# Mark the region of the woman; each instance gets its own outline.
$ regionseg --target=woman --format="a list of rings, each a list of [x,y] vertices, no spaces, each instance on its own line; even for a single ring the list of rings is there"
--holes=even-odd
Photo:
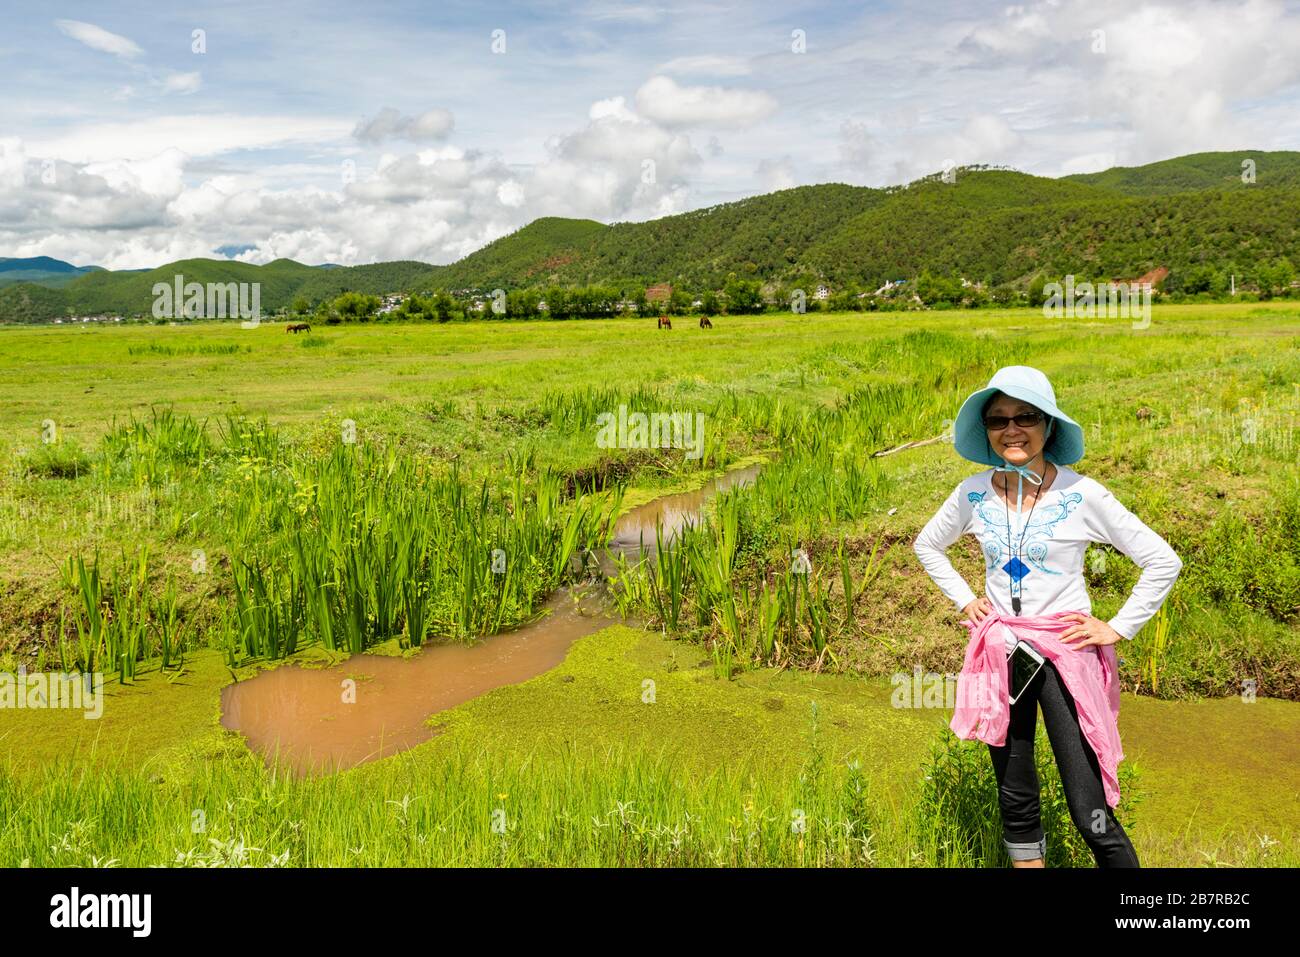
[[[960,736],[988,742],[998,787],[1004,842],[1014,867],[1042,867],[1047,847],[1040,818],[1033,748],[1039,705],[1067,797],[1071,817],[1101,867],[1139,867],[1132,845],[1111,810],[1118,802],[1117,764],[1122,757],[1117,724],[1119,698],[1115,642],[1131,638],[1155,614],[1171,590],[1183,563],[1169,546],[1100,484],[1068,467],[1083,456],[1083,428],[1058,409],[1051,384],[1042,372],[1023,365],[1003,368],[963,403],[953,429],[954,448],[966,459],[994,467],[962,480],[918,536],[913,548],[931,578],[968,618],[963,623],[971,630],[952,727]],[[1090,542],[1110,544],[1141,566],[1141,575],[1126,603],[1109,622],[1093,617],[1083,575],[1084,552]],[[985,595],[978,598],[946,558],[945,550],[966,532],[979,539],[986,564]],[[1007,656],[1022,638],[1045,657],[1044,664],[1014,705],[1007,706]],[[996,690],[982,709],[962,704],[963,686],[988,677]]]

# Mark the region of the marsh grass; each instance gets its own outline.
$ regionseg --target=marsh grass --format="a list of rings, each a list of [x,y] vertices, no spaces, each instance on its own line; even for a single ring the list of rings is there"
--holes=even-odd
[[[75,440],[41,443],[24,454],[21,459],[21,467],[27,474],[39,477],[61,479],[76,479],[88,473],[92,466],[92,461]]]
[[[133,418],[105,436],[98,462],[102,475],[116,473],[151,490],[159,480],[184,481],[197,471],[218,488],[205,517],[206,532],[224,540],[230,573],[216,569],[233,600],[227,625],[216,636],[231,658],[282,658],[315,641],[331,650],[357,653],[396,636],[408,648],[434,637],[465,642],[523,622],[570,573],[570,559],[605,542],[622,492],[566,499],[560,478],[547,470],[531,478],[521,473],[495,484],[462,480],[458,469],[442,470],[398,447],[339,442],[324,455],[309,456],[285,443],[268,425],[228,416],[217,428],[219,441],[212,440],[204,422],[156,408],[147,421]],[[173,582],[160,603],[151,601],[148,550],[144,545],[116,574],[101,577],[98,558],[70,557],[64,577],[67,590],[78,594],[75,645],[60,643],[83,663],[108,659],[127,681],[139,661],[161,656],[164,668],[196,631],[178,617]],[[176,510],[170,512],[176,531],[186,522]]]
[[[159,355],[164,356],[207,355],[215,356],[232,355],[252,352],[252,346],[233,343],[204,343],[181,346],[164,344],[155,342],[138,346],[128,346],[127,354],[133,356]]]
[[[10,823],[0,834],[0,866],[365,866],[1006,867],[995,781],[985,745],[938,734],[915,782],[900,794],[886,789],[859,760],[832,760],[819,738],[819,718],[814,707],[804,750],[797,764],[732,763],[707,772],[688,771],[667,747],[652,753],[613,745],[589,749],[568,746],[508,759],[468,746],[423,759],[408,751],[361,771],[306,779],[264,767],[250,756],[200,761],[185,775],[166,769],[89,766],[70,757],[22,776],[0,768],[0,814]],[[1096,866],[1072,821],[1042,732],[1037,753],[1049,867]],[[1266,838],[1217,841],[1207,850],[1192,842],[1186,850],[1201,864],[1295,866],[1294,851]],[[1140,774],[1122,764],[1120,822],[1139,841]]]

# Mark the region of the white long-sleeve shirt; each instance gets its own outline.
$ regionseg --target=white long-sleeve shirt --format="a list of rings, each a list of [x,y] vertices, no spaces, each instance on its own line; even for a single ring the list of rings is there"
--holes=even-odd
[[[1011,570],[1021,573],[1021,617],[1078,609],[1091,614],[1091,599],[1086,590],[1083,569],[1085,551],[1090,542],[1110,544],[1142,567],[1140,577],[1127,601],[1108,624],[1123,637],[1130,640],[1157,611],[1170,592],[1183,564],[1169,544],[1128,510],[1103,485],[1064,466],[1057,466],[1058,474],[1031,514],[1026,506],[1023,519],[992,488],[992,468],[962,480],[922,530],[913,548],[931,578],[960,611],[977,597],[946,556],[946,550],[964,534],[973,533],[980,542],[986,565],[985,594],[999,614],[1012,617]],[[1016,639],[1006,628],[1008,653]],[[1013,490],[1018,476],[1009,472]],[[1014,562],[1018,545],[1020,563]]]

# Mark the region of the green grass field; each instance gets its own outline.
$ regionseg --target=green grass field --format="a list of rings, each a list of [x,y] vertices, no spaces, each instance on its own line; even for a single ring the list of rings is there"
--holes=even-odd
[[[1050,375],[1063,408],[1086,427],[1087,453],[1080,466],[1171,542],[1186,563],[1156,642],[1152,623],[1122,650],[1125,822],[1145,866],[1300,862],[1300,311],[1292,304],[1157,308],[1148,330],[1123,320],[1050,322],[1037,311],[722,317],[713,331],[614,321],[361,326],[288,337],[280,325],[0,329],[0,670],[72,670],[93,665],[110,674],[102,720],[51,710],[0,710],[0,808],[11,825],[0,839],[0,863],[570,864],[1001,864],[996,799],[985,746],[945,740],[946,711],[889,707],[890,674],[959,671],[966,632],[910,552],[915,533],[956,483],[976,469],[942,442],[876,459],[871,453],[942,434],[962,399],[1002,364],[1029,363]],[[670,490],[687,488],[757,455],[769,461],[754,486],[721,497],[713,521],[655,564],[620,578],[618,603],[652,630],[618,626],[579,640],[561,667],[435,716],[441,734],[401,755],[316,781],[272,773],[217,722],[222,685],[287,660],[326,660],[364,649],[393,653],[424,640],[461,641],[526,620],[550,591],[575,579],[568,559],[600,540],[611,514]],[[704,415],[703,451],[600,448],[595,417],[620,407]],[[1045,737],[1040,738],[1050,865],[1091,865],[1057,795]],[[1110,550],[1103,570],[1088,566],[1096,616],[1113,615],[1137,577],[1131,562]],[[789,554],[803,547],[814,565],[803,601],[790,601]],[[475,563],[499,543],[515,569],[504,588]],[[967,581],[979,582],[978,548],[964,541],[952,553]],[[660,689],[653,706],[639,697],[647,677]]]

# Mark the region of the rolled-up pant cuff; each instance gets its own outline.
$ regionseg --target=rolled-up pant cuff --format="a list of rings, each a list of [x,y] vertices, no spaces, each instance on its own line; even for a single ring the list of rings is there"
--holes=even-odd
[[[1045,859],[1046,840],[1045,836],[1038,841],[1034,842],[1012,842],[1004,840],[1004,844],[1011,859],[1020,861],[1029,860]]]

